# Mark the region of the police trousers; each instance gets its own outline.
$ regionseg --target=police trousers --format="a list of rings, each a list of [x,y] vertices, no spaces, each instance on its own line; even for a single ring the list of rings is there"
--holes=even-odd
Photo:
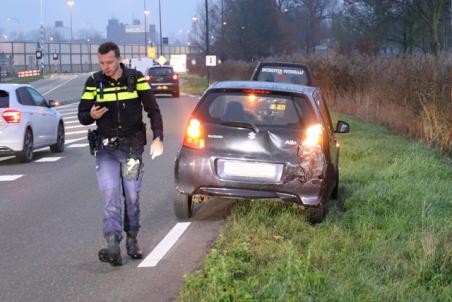
[[[141,162],[140,171],[137,178],[133,179],[128,179],[123,173],[123,167],[126,163],[130,153],[129,145],[122,144],[116,147],[107,147],[99,149],[96,153],[96,173],[99,187],[103,197],[104,204],[103,233],[104,237],[114,233],[117,236],[118,240],[122,240],[122,213],[121,209],[122,201],[121,195],[124,197],[124,231],[138,231],[140,227],[139,219],[140,217],[139,194],[141,190],[143,171],[142,156],[144,148],[140,147],[134,152],[136,156]]]

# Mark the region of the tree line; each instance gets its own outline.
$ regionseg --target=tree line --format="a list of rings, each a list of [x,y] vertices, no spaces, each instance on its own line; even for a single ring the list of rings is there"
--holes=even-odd
[[[449,50],[452,42],[451,33],[452,20],[451,18],[452,0],[209,0],[207,4],[209,31],[206,35],[206,2],[202,0],[198,5],[197,14],[193,19],[190,41],[192,45],[206,52],[208,40],[210,54],[215,54],[223,59],[234,59],[251,60],[257,58],[296,53],[312,54],[320,49],[333,50],[344,55],[362,54],[377,55],[387,48],[396,49],[398,53],[410,53],[418,52],[439,55]]]

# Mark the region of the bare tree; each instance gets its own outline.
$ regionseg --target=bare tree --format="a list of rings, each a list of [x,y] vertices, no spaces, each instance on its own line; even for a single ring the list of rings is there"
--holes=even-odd
[[[430,32],[431,36],[431,50],[436,57],[439,53],[440,47],[439,30],[440,24],[443,18],[447,15],[447,8],[450,0],[408,0],[408,3],[413,10],[415,10],[418,15],[429,27]]]

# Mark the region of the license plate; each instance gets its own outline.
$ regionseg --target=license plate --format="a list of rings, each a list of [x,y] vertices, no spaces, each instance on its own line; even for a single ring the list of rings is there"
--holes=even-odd
[[[232,179],[254,179],[258,180],[279,181],[282,175],[283,165],[281,164],[277,164],[257,162],[234,161],[226,160],[219,160],[218,166],[218,170],[221,177]]]
[[[157,90],[165,90],[169,88],[166,86],[157,86]]]

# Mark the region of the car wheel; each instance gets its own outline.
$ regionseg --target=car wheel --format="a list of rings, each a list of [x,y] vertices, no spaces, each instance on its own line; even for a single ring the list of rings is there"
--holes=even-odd
[[[177,91],[172,93],[172,96],[175,97],[179,97],[180,95],[180,91],[179,90]]]
[[[183,194],[176,192],[175,195],[173,203],[175,216],[180,220],[186,220],[191,217],[192,200],[192,196]]]
[[[17,153],[17,155],[18,159],[22,162],[30,162],[33,158],[33,135],[31,130],[27,128],[24,138],[24,142],[23,149],[22,151]]]
[[[323,220],[325,216],[325,207],[323,201],[318,207],[312,208],[307,208],[306,210],[307,218],[308,222],[312,224],[321,223]]]
[[[65,136],[64,125],[61,123],[59,123],[57,136],[57,140],[56,144],[50,146],[50,148],[51,152],[56,153],[60,153],[64,151],[65,141]]]

